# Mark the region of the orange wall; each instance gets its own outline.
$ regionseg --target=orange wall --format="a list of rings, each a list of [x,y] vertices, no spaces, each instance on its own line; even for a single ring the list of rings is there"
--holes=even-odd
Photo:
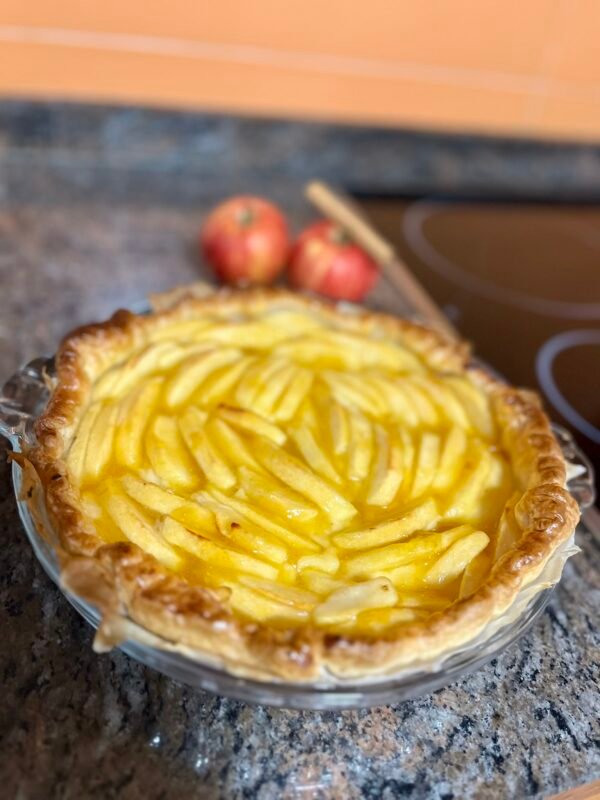
[[[439,128],[567,138],[600,138],[600,0],[433,0],[413,2],[398,0],[191,0],[32,0],[0,0],[0,95],[40,95],[170,105]]]

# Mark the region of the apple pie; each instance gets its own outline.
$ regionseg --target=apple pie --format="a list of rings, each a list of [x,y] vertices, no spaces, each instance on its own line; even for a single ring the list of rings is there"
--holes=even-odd
[[[103,617],[95,646],[108,648],[124,635],[119,620],[128,619],[177,648],[192,650],[245,674],[306,682],[325,675],[359,677],[392,670],[463,644],[511,604],[520,588],[538,575],[553,551],[573,533],[580,512],[566,488],[566,464],[534,394],[511,388],[471,362],[467,345],[408,321],[277,290],[199,292],[192,288],[166,296],[148,316],[119,311],[107,322],[74,330],[59,347],[49,403],[37,422],[35,448],[26,454],[38,477],[49,518],[58,535],[62,581],[68,589],[96,605]]]

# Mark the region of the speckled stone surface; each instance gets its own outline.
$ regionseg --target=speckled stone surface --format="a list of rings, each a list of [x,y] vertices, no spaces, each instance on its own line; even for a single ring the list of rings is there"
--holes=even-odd
[[[600,777],[599,637],[598,633],[600,541],[584,531],[578,535],[583,552],[570,561],[554,600],[531,632],[486,668],[426,698],[373,710],[315,713],[257,708],[188,689],[116,652],[98,657],[91,650],[92,632],[46,577],[26,541],[17,516],[4,449],[0,446],[0,605],[3,611],[0,641],[0,796],[8,798],[259,798],[508,798],[541,797]],[[299,194],[311,152],[345,150],[328,176],[344,180],[340,165],[362,152],[358,139],[374,135],[363,131],[333,144],[321,127],[313,140],[302,125],[239,123],[255,139],[241,144],[235,121],[179,117],[180,134],[172,115],[160,138],[161,118],[139,112],[87,113],[87,127],[66,112],[48,113],[48,107],[0,105],[0,375],[7,377],[23,360],[54,350],[61,335],[73,326],[105,315],[151,292],[199,277],[193,246],[200,216],[224,194],[251,189],[283,202],[297,227],[311,216]],[[169,137],[195,142],[187,157],[194,161],[190,169]],[[374,298],[375,304],[391,308],[392,297],[383,285]],[[582,157],[599,172],[597,155],[591,147]],[[223,146],[232,162],[219,174]],[[131,148],[132,125],[140,147]],[[275,169],[266,145],[274,146]]]

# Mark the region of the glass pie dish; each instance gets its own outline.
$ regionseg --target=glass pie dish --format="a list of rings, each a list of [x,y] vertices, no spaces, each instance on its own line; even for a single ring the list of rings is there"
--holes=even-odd
[[[146,630],[131,620],[124,621],[132,636],[119,647],[136,660],[188,685],[249,702],[294,708],[331,709],[375,706],[408,699],[431,692],[482,666],[520,637],[532,624],[547,605],[564,561],[573,551],[572,547],[559,554],[559,563],[554,565],[553,577],[539,583],[536,590],[526,587],[518,605],[519,612],[507,615],[474,640],[446,654],[435,663],[394,674],[381,676],[368,682],[356,680],[299,684],[272,679],[267,681],[251,679],[234,674],[217,663],[208,663],[205,656],[192,652],[174,652],[170,642]],[[5,385],[0,398],[0,432],[10,440],[13,450],[18,453],[33,442],[33,423],[48,399],[47,377],[53,371],[53,358],[38,358],[16,373]],[[18,464],[13,461],[13,479],[18,508],[26,533],[37,557],[47,574],[61,589],[69,601],[95,629],[100,623],[99,614],[93,606],[61,587],[59,565],[53,545],[54,534],[43,507],[34,509],[22,497],[23,473]],[[568,488],[582,510],[592,504],[594,497],[592,467],[565,429],[554,427],[570,467]]]

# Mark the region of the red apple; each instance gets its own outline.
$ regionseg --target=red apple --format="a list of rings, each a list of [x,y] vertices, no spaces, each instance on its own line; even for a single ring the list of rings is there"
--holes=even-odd
[[[291,285],[297,288],[309,289],[337,299],[359,301],[372,289],[378,278],[378,267],[371,257],[355,243],[341,227],[335,223],[324,220],[315,223],[303,231],[296,242],[292,251],[288,274]]]
[[[229,284],[239,285],[268,284],[282,271],[289,255],[290,243],[286,220],[277,207],[262,198],[247,196],[238,196],[224,202],[214,209],[205,221],[201,234],[201,248],[203,256],[212,267],[219,279]]]

